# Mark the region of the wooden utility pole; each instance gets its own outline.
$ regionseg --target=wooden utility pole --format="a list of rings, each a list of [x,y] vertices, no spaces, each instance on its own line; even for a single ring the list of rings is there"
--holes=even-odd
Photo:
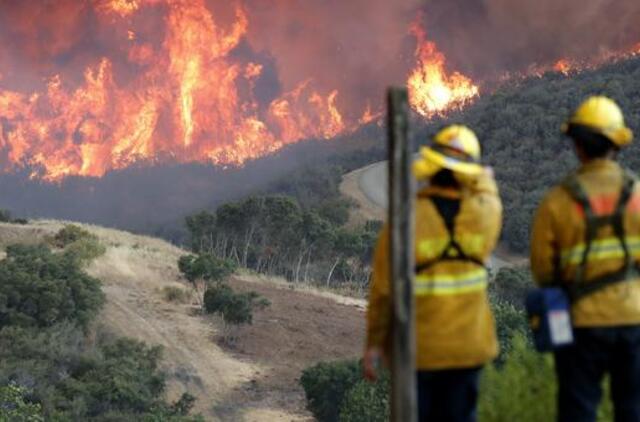
[[[411,172],[412,152],[408,136],[408,123],[409,111],[407,90],[402,88],[391,88],[388,93],[388,106],[389,196],[388,219],[390,227],[390,272],[392,307],[392,340],[391,373],[392,381],[391,404],[391,421],[396,422],[417,422],[416,376],[415,313],[413,283],[415,269],[414,226],[414,208],[415,196],[414,179]]]

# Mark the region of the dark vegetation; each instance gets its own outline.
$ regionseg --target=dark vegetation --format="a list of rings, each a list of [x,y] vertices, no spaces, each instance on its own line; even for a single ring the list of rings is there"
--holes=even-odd
[[[63,250],[54,252],[45,245],[28,246],[12,245],[7,248],[7,257],[0,262],[0,421],[81,420],[110,421],[130,420],[153,421],[186,421],[200,419],[187,416],[195,399],[187,394],[174,404],[164,403],[165,376],[159,369],[161,350],[130,339],[113,337],[96,329],[94,322],[105,300],[98,280],[87,275],[81,268],[88,255],[76,256],[81,251],[73,247],[80,242],[100,242],[82,229],[66,227],[53,238]]]
[[[356,228],[346,226],[350,204],[337,196],[339,180],[331,180],[333,188],[326,193],[327,185],[321,183],[316,190],[307,190],[300,201],[294,196],[275,195],[253,196],[239,202],[225,204],[212,213],[204,211],[187,218],[186,222],[190,235],[192,249],[196,252],[212,255],[258,272],[283,276],[294,283],[313,282],[331,287],[346,285],[362,290],[368,282],[370,259],[380,226],[378,222],[371,222]],[[293,191],[299,188],[292,184]]]
[[[484,161],[493,167],[499,184],[505,209],[503,238],[513,251],[524,254],[528,249],[530,222],[534,211],[546,190],[553,184],[558,182],[578,164],[573,155],[571,142],[560,133],[560,125],[588,95],[603,94],[615,99],[623,109],[628,125],[640,136],[640,57],[567,77],[556,73],[549,73],[544,76],[507,84],[491,95],[483,96],[470,107],[427,125],[416,132],[418,139],[424,141],[442,125],[449,122],[462,122],[475,130],[482,142]],[[640,171],[640,144],[638,140],[621,155],[623,164],[636,172]]]
[[[0,209],[0,222],[5,223],[17,224],[24,225],[29,223],[28,219],[22,218],[14,218],[9,210],[4,209]]]

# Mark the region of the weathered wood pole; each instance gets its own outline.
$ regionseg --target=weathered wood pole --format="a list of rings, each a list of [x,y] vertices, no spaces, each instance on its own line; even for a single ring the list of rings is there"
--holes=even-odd
[[[415,317],[413,282],[415,269],[414,228],[415,223],[414,219],[415,185],[411,170],[412,158],[412,149],[408,138],[409,114],[407,89],[401,88],[391,88],[388,92],[388,108],[389,194],[388,219],[390,227],[390,256],[391,260],[390,271],[392,306],[392,340],[391,373],[392,381],[391,404],[391,421],[396,422],[417,422],[416,374]]]

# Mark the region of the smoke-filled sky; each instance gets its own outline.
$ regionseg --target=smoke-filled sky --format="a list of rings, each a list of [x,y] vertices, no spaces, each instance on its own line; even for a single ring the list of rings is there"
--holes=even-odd
[[[245,51],[272,57],[277,77],[288,89],[304,78],[312,77],[328,88],[350,88],[357,92],[365,92],[385,81],[401,81],[411,66],[411,39],[407,40],[408,28],[418,11],[422,10],[429,39],[435,41],[453,66],[477,78],[485,78],[506,70],[520,70],[535,62],[541,64],[564,57],[588,58],[606,51],[629,48],[640,41],[640,2],[636,0],[369,0],[245,0],[240,2],[247,11],[249,22]],[[73,0],[0,0],[0,67],[6,83],[8,79],[18,87],[24,87],[20,82],[33,81],[59,71],[80,76],[85,66],[105,55],[127,61],[128,51],[120,47],[127,42],[127,29],[135,26],[138,37],[157,45],[163,41],[166,6],[162,0],[120,0],[124,4],[150,4],[142,12],[126,18],[96,13],[103,1]],[[226,0],[207,0],[206,5],[223,28],[234,20],[234,2]]]
[[[235,165],[264,155],[304,138],[329,138],[352,130],[381,110],[382,93],[387,85],[408,83],[423,101],[413,107],[424,115],[473,96],[485,81],[499,80],[505,73],[552,65],[562,58],[600,61],[610,53],[629,52],[640,40],[640,0],[163,0],[0,0],[0,165],[9,170],[24,164],[44,167],[44,175],[52,181],[69,175],[98,176],[143,160],[205,161]],[[418,50],[416,37],[424,37]]]
[[[492,77],[496,72],[525,70],[533,63],[543,65],[565,57],[587,60],[612,51],[626,51],[640,42],[640,1],[634,0],[434,0],[424,0],[425,20],[430,36],[446,54],[449,60],[463,71],[478,77]]]

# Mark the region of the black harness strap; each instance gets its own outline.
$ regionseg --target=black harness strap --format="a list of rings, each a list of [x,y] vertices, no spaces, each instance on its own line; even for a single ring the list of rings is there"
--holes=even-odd
[[[564,186],[574,200],[582,206],[585,217],[585,246],[580,263],[576,271],[576,275],[572,283],[563,283],[572,301],[576,301],[583,297],[598,291],[610,285],[626,281],[638,272],[628,247],[624,225],[624,218],[626,207],[632,195],[636,180],[629,172],[623,172],[623,183],[616,207],[612,214],[601,216],[595,214],[588,196],[575,175],[565,181]],[[586,281],[585,276],[592,245],[600,229],[607,226],[611,227],[623,250],[624,256],[624,265],[620,270],[607,274],[592,280]]]
[[[455,221],[460,209],[460,200],[448,200],[450,202],[444,202],[446,199],[438,197],[429,197],[445,224],[448,234],[448,243],[438,257],[428,262],[420,264],[416,266],[416,273],[420,273],[427,270],[437,263],[445,261],[465,261],[472,262],[485,268],[484,262],[477,258],[470,256],[465,253],[460,245],[455,239]],[[447,207],[447,204],[452,206]]]

